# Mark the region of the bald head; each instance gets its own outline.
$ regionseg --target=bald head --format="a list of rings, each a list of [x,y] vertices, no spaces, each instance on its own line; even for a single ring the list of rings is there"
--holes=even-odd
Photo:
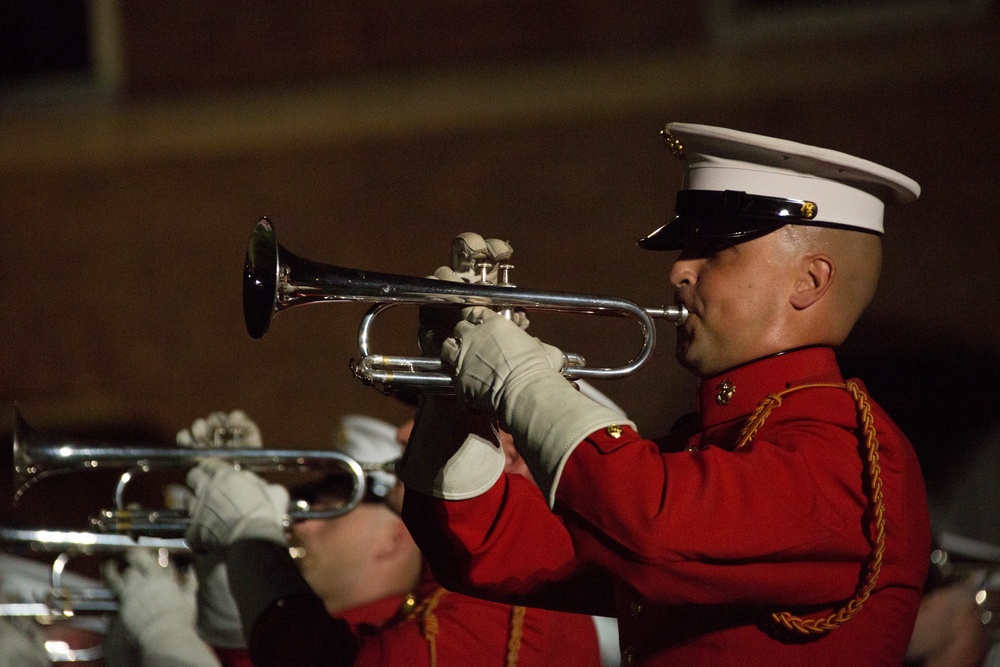
[[[875,234],[851,230],[795,225],[789,225],[775,232],[782,236],[782,243],[799,264],[803,291],[818,290],[794,304],[800,311],[802,344],[826,344],[836,346],[843,342],[874,295],[881,270],[882,256],[881,237]]]

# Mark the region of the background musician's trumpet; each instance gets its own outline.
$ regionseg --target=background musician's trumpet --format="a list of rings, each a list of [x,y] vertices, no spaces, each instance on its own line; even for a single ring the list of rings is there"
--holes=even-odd
[[[183,534],[190,522],[183,512],[171,510],[128,509],[124,497],[126,486],[137,473],[157,470],[193,468],[201,458],[222,458],[241,468],[259,472],[320,471],[344,476],[345,486],[351,489],[344,503],[327,509],[314,510],[307,501],[292,499],[287,512],[286,521],[337,517],[350,511],[365,497],[367,473],[385,466],[362,465],[350,457],[338,452],[321,450],[238,449],[195,449],[115,445],[39,434],[27,425],[15,406],[13,419],[14,503],[38,480],[52,476],[101,468],[127,469],[120,478],[115,493],[115,509],[104,511],[92,521],[94,527],[107,532],[166,536]]]
[[[131,549],[157,549],[159,561],[164,565],[175,557],[188,555],[191,551],[184,540],[149,537],[132,537],[81,531],[19,528],[0,526],[0,552],[52,553],[56,555],[49,570],[49,583],[47,588],[0,599],[0,617],[19,617],[33,620],[43,626],[68,622],[85,617],[89,619],[82,627],[92,626],[96,619],[119,611],[119,602],[114,592],[105,587],[81,584],[81,578],[73,573],[65,576],[67,564],[77,556],[117,557]],[[103,646],[99,642],[85,647],[73,646],[59,638],[45,638],[44,649],[53,663],[92,662],[104,656]]]
[[[931,551],[930,560],[931,565],[928,581],[936,588],[951,585],[959,585],[966,588],[981,622],[988,632],[993,642],[1000,641],[1000,549],[992,545],[965,538],[947,534],[939,534],[936,538],[937,546]]]
[[[486,305],[499,310],[518,309],[634,318],[640,327],[644,345],[627,364],[612,368],[587,368],[579,355],[567,354],[562,373],[569,379],[611,379],[632,375],[649,360],[655,346],[655,317],[682,324],[688,313],[682,305],[653,308],[643,308],[628,300],[611,297],[521,289],[507,284],[468,284],[351,269],[314,262],[294,255],[278,244],[273,226],[267,218],[262,218],[254,227],[246,253],[243,282],[243,302],[246,327],[253,339],[265,335],[274,314],[298,305],[326,302],[364,302],[374,304],[362,321],[358,334],[359,359],[352,362],[355,375],[364,382],[390,388],[395,385],[442,391],[450,390],[454,378],[443,372],[440,359],[421,357],[404,357],[373,354],[369,348],[370,328],[376,316],[387,308],[396,305]]]
[[[56,553],[50,572],[50,588],[45,598],[37,601],[0,603],[0,616],[28,616],[52,619],[67,618],[81,614],[117,612],[117,600],[112,592],[105,588],[75,588],[65,585],[63,578],[67,563],[73,558],[82,555],[116,556],[134,548],[155,549],[165,555],[190,554],[190,549],[185,541],[179,538],[170,539],[142,536],[137,537],[81,531],[18,528],[0,526],[0,549],[7,551],[24,551],[32,553]]]

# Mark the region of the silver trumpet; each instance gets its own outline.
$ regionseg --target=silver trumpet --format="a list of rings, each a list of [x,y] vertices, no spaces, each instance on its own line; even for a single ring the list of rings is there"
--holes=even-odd
[[[80,531],[17,528],[0,526],[0,552],[56,553],[49,574],[50,580],[47,592],[25,601],[0,600],[0,617],[19,617],[30,618],[44,626],[70,621],[75,618],[107,615],[119,611],[119,603],[113,591],[103,587],[90,587],[70,586],[63,576],[68,563],[77,556],[100,555],[114,557],[134,548],[155,549],[162,564],[175,555],[189,554],[190,550],[184,540],[139,536],[134,538],[126,536]],[[52,662],[90,662],[104,657],[103,646],[99,643],[85,647],[71,647],[66,641],[46,639],[43,646]]]
[[[930,556],[932,581],[936,581],[939,586],[959,584],[967,588],[975,604],[975,608],[981,622],[991,637],[991,641],[1000,641],[1000,548],[993,545],[962,537],[948,534],[938,534],[935,539],[937,543]]]
[[[85,613],[107,613],[117,611],[118,605],[114,593],[105,588],[80,589],[66,586],[63,581],[63,574],[69,561],[74,557],[96,555],[118,555],[135,548],[157,549],[162,556],[191,553],[187,543],[178,537],[170,539],[142,536],[132,537],[121,535],[82,531],[16,528],[4,526],[0,528],[0,548],[5,551],[23,551],[33,553],[57,553],[52,565],[50,575],[50,589],[44,600],[29,602],[0,602],[0,616],[26,616],[54,619],[66,618]]]
[[[612,297],[521,289],[508,283],[509,264],[500,264],[498,284],[468,284],[352,269],[319,263],[295,256],[278,243],[272,223],[264,217],[255,224],[247,249],[243,280],[243,303],[246,328],[251,337],[258,339],[265,334],[274,315],[293,306],[327,302],[364,302],[374,304],[363,319],[358,332],[358,357],[351,365],[356,377],[366,383],[389,390],[398,385],[420,390],[446,392],[452,389],[453,377],[444,371],[440,359],[373,354],[370,348],[370,329],[377,315],[390,307],[402,304],[452,306],[484,305],[502,311],[515,309],[634,318],[640,326],[643,342],[641,349],[630,361],[619,367],[587,367],[579,355],[567,353],[562,373],[569,379],[616,379],[634,374],[650,359],[655,345],[655,317],[681,325],[688,314],[683,305],[643,308],[628,300]]]
[[[364,465],[339,452],[319,450],[239,449],[230,448],[196,449],[117,445],[40,434],[28,426],[15,406],[13,422],[14,495],[15,504],[31,486],[43,479],[56,475],[102,468],[126,469],[118,481],[115,493],[115,509],[103,511],[91,521],[93,527],[103,532],[167,537],[182,535],[191,522],[182,510],[158,510],[126,508],[125,495],[127,484],[138,474],[152,471],[191,468],[204,458],[222,458],[243,469],[261,472],[293,472],[324,470],[331,474],[342,475],[350,494],[343,503],[329,509],[315,510],[304,500],[292,499],[286,514],[286,522],[337,517],[350,512],[365,497],[367,472],[391,469],[391,463],[378,466]]]

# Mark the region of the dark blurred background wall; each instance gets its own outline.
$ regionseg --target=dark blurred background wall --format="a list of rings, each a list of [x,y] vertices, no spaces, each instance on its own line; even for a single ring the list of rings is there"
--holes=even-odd
[[[1000,143],[1000,45],[997,3],[983,0],[797,2],[792,0],[704,0],[693,3],[511,0],[346,3],[312,0],[295,3],[107,0],[50,1],[8,0],[0,11],[0,325],[0,425],[7,424],[13,402],[37,429],[172,441],[175,431],[213,410],[243,408],[260,424],[270,447],[325,447],[338,415],[357,411],[401,422],[411,409],[353,380],[348,370],[363,305],[310,306],[281,314],[261,341],[250,340],[242,322],[240,283],[245,243],[257,217],[270,216],[284,247],[327,264],[422,276],[446,261],[451,237],[466,230],[507,239],[515,246],[516,283],[536,288],[617,295],[651,306],[672,300],[666,275],[672,255],[641,252],[633,241],[668,220],[681,171],[656,134],[670,120],[717,124],[843,150],[901,170],[924,186],[919,202],[888,212],[884,279],[879,294],[843,352],[848,368],[879,362],[873,393],[889,402],[905,386],[900,418],[924,452],[962,452],[962,443],[944,423],[1000,415],[991,394],[1000,353],[996,208]],[[598,384],[652,436],[688,409],[693,381],[673,362],[671,327],[663,325],[656,361],[631,379]],[[628,359],[638,341],[629,323],[538,315],[531,325],[545,340],[583,353],[595,364]],[[379,352],[413,354],[415,311],[390,317],[375,336]],[[961,458],[928,455],[931,468]],[[965,391],[985,399],[945,401]]]

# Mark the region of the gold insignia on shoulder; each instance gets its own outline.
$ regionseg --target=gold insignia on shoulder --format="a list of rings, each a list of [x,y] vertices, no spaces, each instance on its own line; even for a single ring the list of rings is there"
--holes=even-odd
[[[717,393],[715,399],[718,405],[727,405],[732,399],[736,390],[735,386],[732,382],[725,380],[720,383],[717,388]]]
[[[664,139],[667,147],[676,158],[683,159],[684,157],[684,148],[680,139],[671,134],[665,129],[660,132]]]
[[[615,439],[620,438],[623,432],[623,428],[616,424],[608,426],[605,430],[607,435]]]
[[[817,205],[813,202],[809,201],[804,201],[801,205],[800,210],[800,214],[803,219],[813,219],[817,215],[818,209]]]

